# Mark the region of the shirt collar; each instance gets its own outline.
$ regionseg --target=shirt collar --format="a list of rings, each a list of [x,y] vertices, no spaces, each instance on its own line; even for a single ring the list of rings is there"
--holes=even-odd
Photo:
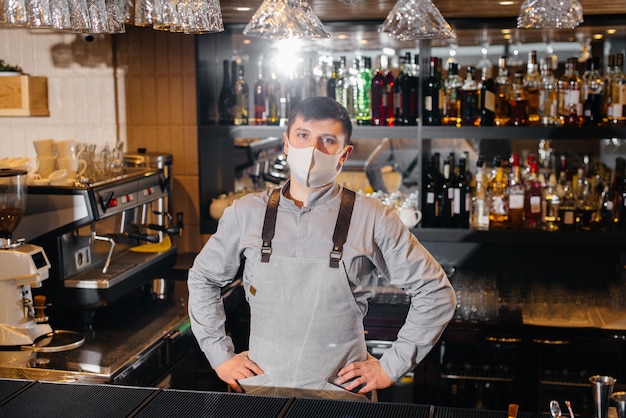
[[[312,193],[309,197],[306,208],[312,208],[316,206],[321,205],[340,195],[341,187],[335,180],[333,182]],[[288,180],[283,186],[281,192],[281,203],[298,208],[292,200],[285,197],[286,192],[289,187],[291,180]]]

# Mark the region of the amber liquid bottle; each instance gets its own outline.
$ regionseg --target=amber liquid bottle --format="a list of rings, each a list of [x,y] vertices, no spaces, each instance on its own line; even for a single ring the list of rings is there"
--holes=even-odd
[[[541,78],[537,58],[537,52],[533,50],[529,52],[527,67],[527,71],[523,78],[523,87],[526,99],[528,102],[528,121],[530,125],[535,125],[539,124],[539,93],[541,86]]]
[[[508,183],[505,177],[500,156],[494,159],[494,164],[495,174],[490,183],[489,192],[490,207],[489,214],[489,229],[506,229],[508,226],[509,208]]]
[[[276,78],[276,74],[272,71],[271,77],[267,84],[267,100],[266,109],[267,125],[279,125],[280,121],[280,105],[281,89],[281,85],[280,81]]]

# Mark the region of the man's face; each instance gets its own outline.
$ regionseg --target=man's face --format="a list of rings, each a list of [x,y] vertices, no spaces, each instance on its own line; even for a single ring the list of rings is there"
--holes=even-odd
[[[302,148],[315,147],[320,151],[330,155],[334,155],[344,150],[346,143],[346,139],[340,122],[334,119],[312,120],[305,121],[299,116],[292,125],[290,130],[284,134],[284,148],[287,155],[289,146],[296,148]],[[352,150],[352,145],[345,150],[345,154],[340,161],[341,165],[347,159]]]

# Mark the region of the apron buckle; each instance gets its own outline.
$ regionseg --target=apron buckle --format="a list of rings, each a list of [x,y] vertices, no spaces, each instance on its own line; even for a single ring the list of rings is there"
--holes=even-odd
[[[330,253],[330,261],[329,266],[332,268],[338,268],[339,266],[339,261],[341,260],[343,252],[340,250],[333,249]]]
[[[269,262],[270,256],[272,252],[272,248],[268,245],[270,244],[265,242],[264,243],[261,249],[261,262]]]

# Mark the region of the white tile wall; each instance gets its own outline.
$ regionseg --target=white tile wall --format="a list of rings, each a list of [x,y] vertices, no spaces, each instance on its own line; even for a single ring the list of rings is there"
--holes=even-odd
[[[193,36],[156,31],[149,28],[128,27],[125,34],[97,37],[95,42],[85,43],[81,35],[24,29],[0,29],[0,58],[11,64],[20,66],[29,74],[48,77],[50,117],[0,117],[0,157],[36,156],[31,141],[42,138],[71,139],[101,145],[123,141],[126,150],[134,151],[141,146],[153,151],[173,154],[173,212],[184,212],[185,226],[183,238],[176,241],[180,252],[198,252],[208,237],[199,234],[199,217],[195,64],[195,45]]]
[[[31,141],[42,138],[69,139],[101,145],[118,141],[114,71],[111,65],[113,61],[111,37],[98,37],[94,43],[85,43],[80,35],[56,33],[43,30],[15,29],[0,29],[0,57],[9,64],[21,66],[25,73],[48,77],[48,105],[51,116],[43,117],[0,117],[0,157],[36,156]]]

